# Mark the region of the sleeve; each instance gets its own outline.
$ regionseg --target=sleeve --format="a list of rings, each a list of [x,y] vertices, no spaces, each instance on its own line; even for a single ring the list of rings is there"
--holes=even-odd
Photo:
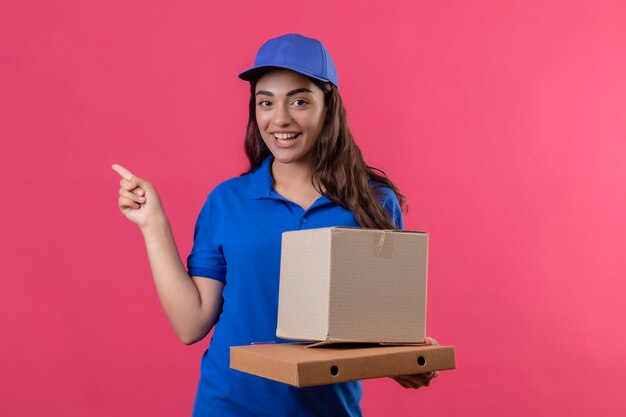
[[[381,203],[383,207],[389,214],[394,224],[396,229],[403,229],[403,220],[401,208],[399,201],[396,194],[391,188],[385,186],[380,188],[382,196],[381,197]]]
[[[226,262],[223,253],[223,248],[219,241],[220,230],[216,212],[212,195],[210,193],[200,212],[195,226],[193,247],[187,259],[188,272],[190,276],[198,276],[215,279],[224,283],[226,282]]]

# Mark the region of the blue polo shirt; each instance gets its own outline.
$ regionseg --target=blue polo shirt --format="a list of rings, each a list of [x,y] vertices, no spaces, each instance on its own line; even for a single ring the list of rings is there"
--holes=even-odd
[[[192,417],[257,416],[361,416],[360,403],[362,393],[360,381],[313,387],[298,388],[230,369],[229,347],[263,341],[290,342],[276,337],[280,262],[282,233],[287,231],[336,226],[360,227],[352,212],[341,207],[323,195],[306,210],[281,196],[274,190],[271,172],[272,154],[263,161],[261,166],[249,174],[224,181],[210,193],[198,217],[194,234],[194,244],[187,261],[189,275],[219,280],[224,283],[222,310],[216,323],[210,345],[202,356],[199,382]],[[402,214],[397,198],[391,189],[384,187],[383,205],[387,209],[398,228],[402,228]]]

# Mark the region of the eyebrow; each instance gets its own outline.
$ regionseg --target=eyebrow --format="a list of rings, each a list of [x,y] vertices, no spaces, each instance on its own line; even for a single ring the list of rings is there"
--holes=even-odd
[[[312,93],[313,93],[313,91],[307,88],[300,88],[291,91],[286,94],[288,97],[294,95],[305,92]],[[262,95],[273,96],[275,95],[271,92],[263,90],[259,90],[255,95],[255,96]]]

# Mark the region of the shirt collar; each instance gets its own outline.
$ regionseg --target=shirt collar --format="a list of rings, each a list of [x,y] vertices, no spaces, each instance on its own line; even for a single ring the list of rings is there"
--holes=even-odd
[[[259,167],[248,175],[250,178],[249,184],[245,196],[249,199],[274,199],[288,201],[273,190],[273,178],[271,172],[271,166],[274,159],[273,155],[269,154],[263,161]],[[322,194],[319,198],[309,209],[320,206],[330,204],[334,204],[334,202]]]
[[[271,164],[273,160],[273,155],[271,154],[266,157],[258,168],[249,174],[250,179],[248,188],[245,196],[250,199],[261,199],[270,197],[273,183],[273,178],[271,174]]]

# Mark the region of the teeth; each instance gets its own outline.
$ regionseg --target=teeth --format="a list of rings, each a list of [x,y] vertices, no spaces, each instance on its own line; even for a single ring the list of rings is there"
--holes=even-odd
[[[286,140],[287,139],[292,139],[294,138],[299,134],[295,133],[288,133],[290,134],[282,133],[275,133],[274,136],[278,139]]]

